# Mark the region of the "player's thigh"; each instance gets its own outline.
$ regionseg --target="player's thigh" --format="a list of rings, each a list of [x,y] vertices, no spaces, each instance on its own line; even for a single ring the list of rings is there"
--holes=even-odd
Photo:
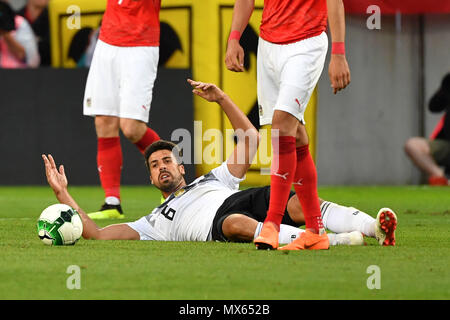
[[[230,241],[224,233],[223,227],[223,223],[230,215],[237,214],[244,215],[252,219],[257,222],[264,222],[267,216],[267,212],[269,208],[270,200],[270,186],[264,186],[266,187],[251,188],[238,192],[227,198],[217,212],[213,220],[212,231],[212,239],[218,241]],[[298,227],[302,224],[294,221],[286,209],[282,220],[282,224],[285,224]],[[290,191],[290,197],[294,196],[296,192]]]
[[[281,68],[280,77],[280,89],[274,109],[284,111],[289,113],[296,117],[301,123],[305,124],[304,115],[307,106],[311,96],[323,70],[327,48],[327,38],[325,32],[319,36],[300,41],[284,48],[284,62]]]
[[[120,74],[116,60],[117,52],[120,48],[109,45],[99,40],[97,43],[92,62],[88,75],[86,83],[83,105],[83,111],[84,115],[93,116],[99,115],[114,116],[119,116],[119,104]]]
[[[230,241],[224,234],[223,229],[223,223],[230,215],[238,213],[246,216],[258,222],[262,222],[265,219],[269,201],[269,191],[268,187],[264,187],[260,188],[251,188],[237,192],[227,198],[217,211],[212,223],[212,239],[218,241]]]
[[[157,73],[157,69],[159,58],[159,47],[135,47],[133,48],[126,48],[121,53],[121,60],[120,58],[121,68],[120,113],[120,117],[138,120],[148,123],[149,118],[149,114],[151,106],[153,88]]]
[[[222,226],[222,230],[223,234],[229,241],[240,242],[250,242],[253,240],[255,231],[258,224],[258,221],[244,214],[238,213],[231,213],[223,219]]]

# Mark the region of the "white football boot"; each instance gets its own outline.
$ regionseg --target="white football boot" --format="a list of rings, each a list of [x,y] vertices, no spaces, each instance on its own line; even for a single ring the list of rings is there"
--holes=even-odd
[[[387,208],[383,208],[379,210],[376,218],[375,231],[375,237],[381,246],[395,246],[395,232],[397,225],[397,217],[393,210]]]

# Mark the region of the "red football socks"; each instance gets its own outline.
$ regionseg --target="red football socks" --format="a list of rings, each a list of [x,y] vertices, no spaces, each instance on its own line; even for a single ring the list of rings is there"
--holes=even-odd
[[[158,134],[153,130],[149,128],[147,128],[147,130],[141,139],[137,142],[135,144],[141,153],[144,154],[146,148],[154,142],[160,140],[160,138]]]
[[[306,229],[313,229],[317,234],[323,228],[323,224],[321,216],[320,205],[317,189],[317,173],[315,165],[309,150],[309,145],[307,145],[296,148],[297,159],[296,170],[293,184],[298,198],[300,202],[305,219],[305,225]]]
[[[284,215],[293,180],[296,166],[296,139],[292,136],[280,136],[279,140],[276,138],[272,138],[273,153],[273,157],[271,169],[271,183],[269,207],[265,221],[274,223],[279,228]]]
[[[101,185],[105,193],[105,197],[115,197],[120,199],[120,184],[122,165],[122,152],[119,137],[113,137],[111,138],[98,138],[97,153],[97,162]]]

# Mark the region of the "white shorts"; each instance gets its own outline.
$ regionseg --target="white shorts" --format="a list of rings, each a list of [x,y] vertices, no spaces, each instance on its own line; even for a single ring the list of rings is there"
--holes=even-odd
[[[291,114],[304,124],[304,113],[312,93],[319,79],[323,69],[328,47],[328,38],[325,32],[317,36],[289,44],[283,45],[271,43],[259,38],[257,64],[257,89],[260,121],[260,125],[272,124],[273,110],[281,110]]]
[[[148,122],[154,82],[156,78],[159,55],[159,47],[123,47],[113,46],[98,40],[89,72],[86,85],[83,107],[83,114],[90,116],[103,115],[140,120],[144,122]]]

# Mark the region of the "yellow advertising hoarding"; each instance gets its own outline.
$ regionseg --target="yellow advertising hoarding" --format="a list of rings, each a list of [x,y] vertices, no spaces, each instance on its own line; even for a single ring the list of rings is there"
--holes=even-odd
[[[241,42],[246,54],[245,72],[235,73],[227,70],[224,63],[227,39],[230,31],[234,0],[162,0],[160,19],[170,30],[170,34],[161,32],[161,43],[174,32],[179,42],[179,48],[172,50],[164,66],[170,68],[191,68],[194,79],[218,84],[251,119],[257,119],[256,70],[257,41],[263,6],[263,0],[255,0],[255,9]],[[51,0],[49,9],[52,44],[52,62],[54,67],[76,67],[77,63],[69,53],[71,46],[82,30],[94,31],[99,27],[106,4],[106,0]],[[194,97],[195,141],[194,157],[196,165],[197,175],[205,174],[224,160],[232,151],[234,142],[230,123],[218,105],[209,103],[198,97]],[[270,184],[270,177],[267,173],[270,167],[271,153],[270,127],[265,126],[260,129],[262,139],[258,153],[244,183],[251,185]],[[316,123],[317,95],[315,91],[305,114],[310,141],[311,152],[315,156],[316,144]]]

